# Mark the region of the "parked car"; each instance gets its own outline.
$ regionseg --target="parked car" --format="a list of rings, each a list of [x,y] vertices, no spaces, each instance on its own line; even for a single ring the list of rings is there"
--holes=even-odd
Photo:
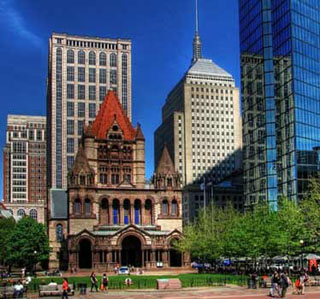
[[[118,273],[120,275],[128,275],[130,274],[130,270],[129,267],[125,266],[123,266],[119,268]]]

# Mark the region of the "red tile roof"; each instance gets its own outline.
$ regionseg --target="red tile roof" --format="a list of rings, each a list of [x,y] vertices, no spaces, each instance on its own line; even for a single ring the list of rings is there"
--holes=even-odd
[[[118,124],[123,132],[125,140],[134,140],[136,135],[136,129],[134,129],[130,121],[122,107],[114,91],[108,91],[107,95],[106,95],[99,112],[95,120],[92,125],[91,129],[91,133],[97,138],[101,139],[105,139],[110,128],[113,124],[115,120]]]

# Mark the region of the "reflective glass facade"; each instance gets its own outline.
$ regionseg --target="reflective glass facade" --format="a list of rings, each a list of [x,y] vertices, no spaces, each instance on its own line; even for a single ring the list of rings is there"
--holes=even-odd
[[[276,207],[279,196],[284,195],[293,200],[298,200],[306,192],[309,178],[315,175],[319,168],[320,132],[320,12],[320,2],[316,0],[239,0],[242,96],[243,122],[243,142],[245,197],[248,206],[260,200],[268,200],[271,206]]]

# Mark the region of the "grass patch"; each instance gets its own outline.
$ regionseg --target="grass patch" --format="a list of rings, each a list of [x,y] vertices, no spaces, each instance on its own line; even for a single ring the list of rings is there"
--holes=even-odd
[[[180,274],[178,275],[149,275],[151,276],[145,275],[138,276],[134,275],[130,275],[130,277],[132,280],[132,284],[129,288],[132,289],[155,289],[157,285],[156,279],[161,279],[180,278],[183,288],[190,287],[220,286],[227,284],[239,285],[240,286],[246,285],[247,281],[247,276],[233,275],[211,274]],[[125,279],[129,276],[122,275],[120,276],[109,276],[109,289],[127,289],[128,287],[124,284]],[[29,285],[29,289],[33,291],[37,291],[40,284],[47,284],[53,280],[59,284],[62,284],[63,280],[62,278],[49,278],[39,278],[33,279]],[[69,277],[68,279],[69,283],[75,285],[77,291],[80,283],[86,283],[88,288],[91,286],[90,277]],[[99,287],[101,282],[101,276],[97,276]]]

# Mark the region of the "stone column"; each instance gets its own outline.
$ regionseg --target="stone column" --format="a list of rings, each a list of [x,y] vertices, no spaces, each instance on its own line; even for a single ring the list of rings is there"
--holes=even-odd
[[[113,225],[113,220],[112,213],[113,209],[112,208],[112,201],[111,203],[108,207],[108,223],[109,225]]]
[[[129,216],[130,214],[129,219],[129,223],[131,224],[135,224],[135,218],[134,207],[134,203],[130,202],[130,207]]]
[[[140,221],[141,225],[145,225],[145,204],[143,201],[141,204],[141,217]]]
[[[142,252],[142,268],[144,268],[144,263],[145,257],[144,259],[145,255],[145,251],[143,249]]]
[[[124,210],[123,203],[120,203],[119,218],[119,224],[122,225],[124,224]]]

